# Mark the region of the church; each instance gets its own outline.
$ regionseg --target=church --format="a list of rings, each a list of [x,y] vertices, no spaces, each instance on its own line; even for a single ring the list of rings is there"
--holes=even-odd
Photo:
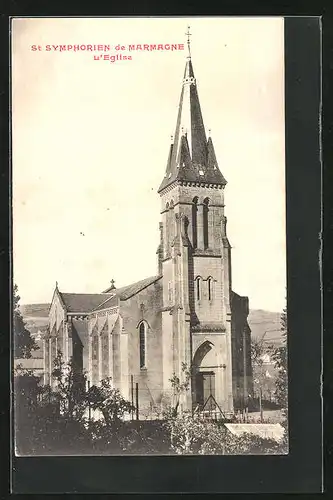
[[[180,408],[184,410],[204,409],[209,399],[226,415],[245,408],[252,393],[251,334],[247,319],[249,311],[248,298],[240,296],[232,290],[231,261],[231,248],[227,235],[227,220],[225,215],[224,192],[227,183],[218,165],[212,139],[206,136],[188,39],[188,56],[186,60],[175,131],[169,151],[165,172],[157,192],[161,203],[160,241],[158,246],[156,275],[117,289],[114,283],[99,294],[67,293],[55,288],[49,313],[49,327],[44,339],[44,384],[53,383],[51,374],[56,353],[60,350],[66,362],[72,357],[77,367],[85,372],[91,385],[99,384],[101,380],[111,377],[113,384],[127,400],[131,401],[133,386],[137,384],[140,416],[146,418],[158,413],[169,404],[173,396],[171,380],[175,375],[181,382],[185,381],[186,369],[190,371],[189,388],[180,395]]]

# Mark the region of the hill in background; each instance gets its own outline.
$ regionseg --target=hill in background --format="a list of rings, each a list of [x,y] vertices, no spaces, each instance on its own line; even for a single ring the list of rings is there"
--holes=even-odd
[[[30,332],[35,341],[40,349],[31,352],[32,358],[43,358],[43,344],[42,335],[45,331],[47,327],[48,321],[48,316],[50,304],[29,304],[20,306],[20,310],[24,320],[26,327]]]
[[[41,304],[31,304],[21,305],[20,308],[21,313],[24,318],[27,317],[39,317],[43,318],[48,317],[49,310],[50,304],[48,303],[43,303]]]
[[[264,338],[268,342],[277,345],[281,344],[282,339],[281,324],[281,313],[272,312],[258,309],[259,310],[250,310],[248,318],[248,322],[250,326],[252,333],[252,338],[260,339]]]

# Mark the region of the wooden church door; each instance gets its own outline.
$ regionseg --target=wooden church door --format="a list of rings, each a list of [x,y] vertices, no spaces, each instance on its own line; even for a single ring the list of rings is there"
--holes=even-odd
[[[202,408],[206,403],[205,410],[215,409],[214,401],[209,397],[211,396],[215,399],[215,372],[202,372],[197,374],[196,381],[196,403]]]

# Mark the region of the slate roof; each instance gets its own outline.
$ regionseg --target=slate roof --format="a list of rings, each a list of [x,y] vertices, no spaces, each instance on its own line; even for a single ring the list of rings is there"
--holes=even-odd
[[[162,276],[153,276],[118,289],[110,288],[99,294],[63,293],[59,291],[60,296],[66,308],[68,313],[87,313],[101,310],[117,306],[120,300],[126,300],[150,285],[159,280]],[[81,327],[78,326],[79,329],[77,333],[80,337]]]
[[[201,111],[196,82],[193,69],[192,61],[189,57],[186,63],[175,131],[174,138],[174,142],[170,147],[168,160],[165,175],[159,188],[158,192],[160,192],[175,181],[179,181],[220,185],[225,185],[226,181],[218,166],[211,137],[207,140]]]
[[[105,293],[97,294],[91,294],[69,293],[65,293],[59,292],[68,312],[77,313],[86,313],[91,311],[100,305],[113,295]]]
[[[145,288],[159,280],[162,276],[158,275],[160,276],[155,276],[144,279],[137,282],[124,287],[122,287],[118,289],[112,289],[112,291],[121,300],[126,300],[139,292]],[[111,289],[107,289],[104,293],[109,292]]]
[[[110,291],[110,295],[112,295],[104,301],[99,305],[92,310],[94,311],[98,311],[112,307],[114,307],[118,305],[119,299],[117,295],[114,293],[117,291],[113,289],[112,294]]]

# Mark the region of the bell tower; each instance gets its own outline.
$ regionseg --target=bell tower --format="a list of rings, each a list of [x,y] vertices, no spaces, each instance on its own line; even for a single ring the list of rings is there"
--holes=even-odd
[[[191,387],[181,402],[183,408],[192,409],[203,402],[208,393],[199,377],[205,380],[204,373],[210,373],[210,385],[213,376],[214,390],[210,388],[214,401],[225,411],[233,411],[231,336],[231,265],[230,245],[226,233],[226,218],[224,212],[224,192],[226,181],[219,168],[210,134],[207,139],[201,111],[196,80],[193,69],[188,30],[188,51],[182,85],[175,132],[170,145],[165,175],[158,190],[161,200],[161,213],[162,221],[160,225],[161,242],[158,250],[160,271],[163,275],[163,309],[162,316],[164,389],[170,388],[170,378],[175,374],[182,381],[184,377],[184,364],[191,369]],[[201,356],[202,345],[206,345],[205,355]]]

